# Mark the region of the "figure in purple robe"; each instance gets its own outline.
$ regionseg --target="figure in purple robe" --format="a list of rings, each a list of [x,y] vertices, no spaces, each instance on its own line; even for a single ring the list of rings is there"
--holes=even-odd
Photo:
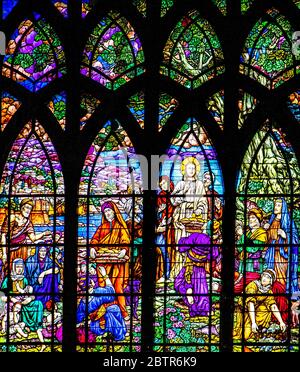
[[[183,296],[183,302],[189,309],[189,313],[191,317],[202,316],[208,316],[210,312],[210,304],[208,294],[208,287],[205,268],[206,264],[210,262],[210,260],[217,260],[219,257],[219,252],[218,248],[211,245],[211,240],[208,235],[200,233],[194,233],[186,238],[181,238],[179,241],[179,252],[186,254],[185,262],[183,267],[176,278],[174,286],[176,291]]]
[[[49,252],[49,248],[41,246],[43,247],[37,247],[34,255],[29,257],[25,263],[26,271],[26,277],[33,288],[34,294],[41,294],[40,296],[36,295],[36,300],[40,300],[43,304],[45,309],[47,301],[52,300],[59,302],[59,287],[59,269],[54,263],[50,256]]]

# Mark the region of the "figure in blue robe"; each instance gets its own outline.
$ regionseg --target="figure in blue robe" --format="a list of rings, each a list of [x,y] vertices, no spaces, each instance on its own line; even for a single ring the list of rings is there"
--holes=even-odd
[[[59,273],[59,268],[53,262],[51,258],[49,253],[49,249],[45,247],[37,247],[35,254],[27,259],[25,263],[25,275],[33,289],[37,300],[42,301],[44,308],[47,302],[51,299],[58,303],[59,299]]]
[[[121,341],[125,339],[126,333],[126,325],[121,313],[120,307],[115,301],[115,291],[112,285],[109,284],[104,287],[97,287],[88,298],[88,304],[86,304],[85,298],[81,299],[77,309],[77,324],[81,323],[85,320],[86,314],[90,315],[96,311],[100,314],[93,319],[90,323],[90,327],[91,332],[98,336],[102,336],[106,332],[111,334],[115,341]],[[104,322],[100,321],[104,318]]]

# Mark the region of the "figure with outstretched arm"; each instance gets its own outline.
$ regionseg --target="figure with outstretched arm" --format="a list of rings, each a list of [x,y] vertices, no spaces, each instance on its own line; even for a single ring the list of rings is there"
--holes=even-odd
[[[15,259],[20,258],[25,261],[31,254],[32,248],[27,244],[31,243],[35,243],[44,238],[48,237],[52,237],[52,232],[48,230],[40,233],[35,233],[34,227],[30,219],[31,214],[34,204],[33,200],[28,198],[22,200],[20,204],[20,213],[13,213],[5,218],[1,228],[1,237],[3,261],[7,263],[7,252],[5,248],[9,242],[10,248],[10,262],[12,263]]]

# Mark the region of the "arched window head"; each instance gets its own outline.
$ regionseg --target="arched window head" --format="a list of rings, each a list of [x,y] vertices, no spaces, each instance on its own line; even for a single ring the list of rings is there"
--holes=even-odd
[[[46,86],[51,82],[65,74],[65,58],[63,48],[57,34],[49,24],[38,14],[34,13],[31,18],[22,22],[12,36],[7,48],[6,55],[3,62],[2,75],[15,81],[23,86],[27,89],[33,92],[37,91]]]
[[[26,124],[14,144],[8,158],[2,178],[1,187],[1,194],[7,195],[11,194],[55,194],[64,194],[64,183],[58,156],[48,135],[42,126],[37,122],[32,121]]]
[[[294,31],[288,20],[275,9],[271,9],[266,13],[264,17],[257,22],[248,36],[241,58],[240,72],[250,77],[269,89],[274,89],[295,76],[298,72],[299,67],[300,55],[293,53],[293,44],[292,40]]]
[[[213,29],[207,21],[201,18],[197,11],[192,11],[185,16],[175,27],[170,36],[164,49],[163,58],[163,63],[161,67],[161,73],[169,77],[173,80],[191,89],[197,88],[207,81],[223,73],[224,72],[223,59],[223,55],[218,38]]]
[[[128,21],[118,13],[114,12],[110,12],[107,16],[103,18],[93,31],[87,42],[85,49],[82,63],[81,72],[84,76],[91,78],[99,83],[109,89],[114,90],[125,84],[137,76],[141,75],[144,71],[143,62],[144,64],[144,54],[142,48],[141,42],[135,31]]]

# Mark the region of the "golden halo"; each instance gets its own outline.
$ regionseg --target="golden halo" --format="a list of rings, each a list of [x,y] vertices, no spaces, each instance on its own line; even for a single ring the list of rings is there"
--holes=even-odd
[[[184,176],[185,174],[185,169],[187,164],[194,164],[196,168],[196,174],[199,174],[200,172],[201,167],[199,161],[195,158],[191,156],[186,158],[182,161],[181,167],[181,171]]]

